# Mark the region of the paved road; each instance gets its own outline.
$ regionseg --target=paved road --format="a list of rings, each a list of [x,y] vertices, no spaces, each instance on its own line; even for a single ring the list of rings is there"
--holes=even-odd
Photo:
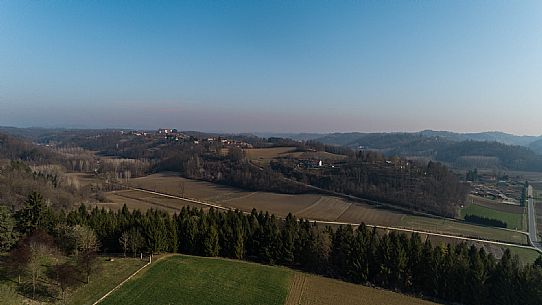
[[[539,251],[542,251],[541,248],[525,245],[480,239],[460,236],[447,234],[443,234],[426,231],[409,229],[396,227],[385,226],[366,224],[369,227],[375,227],[380,229],[422,234],[456,239],[464,241],[470,241],[490,244],[502,246],[511,246],[520,248],[531,249]],[[131,187],[124,185],[122,186],[128,189],[148,193],[169,198],[177,199],[198,204],[215,208],[221,210],[233,210],[233,208],[226,207],[215,204],[202,201],[197,199],[181,197],[158,192],[144,189]],[[358,226],[359,223],[338,222],[332,221],[325,221],[306,219],[313,222],[330,225],[347,225]],[[250,214],[250,213],[242,211],[243,213]]]
[[[535,202],[533,198],[533,189],[531,185],[530,187],[529,185],[527,195],[528,193],[528,198],[527,202],[528,206],[529,238],[531,245],[542,251],[542,244],[539,242],[538,237],[537,230],[536,221]]]

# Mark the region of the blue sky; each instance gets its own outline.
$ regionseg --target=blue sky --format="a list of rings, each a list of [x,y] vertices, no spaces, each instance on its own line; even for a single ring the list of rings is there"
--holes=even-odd
[[[246,132],[255,131],[296,132],[368,131],[413,131],[425,129],[464,131],[500,130],[520,134],[542,134],[542,1],[260,1],[0,1],[0,125],[21,126],[153,128],[170,127],[208,131]]]

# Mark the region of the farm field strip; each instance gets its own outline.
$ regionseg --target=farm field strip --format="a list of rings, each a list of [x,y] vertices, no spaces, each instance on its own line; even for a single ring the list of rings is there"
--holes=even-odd
[[[461,219],[468,215],[474,215],[487,218],[499,220],[504,222],[507,224],[507,228],[512,229],[517,229],[522,230],[524,229],[523,225],[525,216],[524,212],[523,214],[524,209],[522,209],[522,213],[518,213],[506,212],[491,208],[483,205],[475,204],[471,204],[461,209]]]
[[[509,204],[477,196],[473,195],[469,195],[467,200],[469,205],[474,204],[495,210],[503,212],[514,213],[520,214],[525,213],[525,208],[518,205]]]
[[[135,199],[120,195],[116,192],[111,192],[106,194],[106,198],[111,202],[103,203],[97,203],[91,204],[91,206],[102,207],[110,209],[120,209],[125,203],[128,208],[133,209],[148,210],[146,209],[155,208],[169,212],[175,211],[171,208],[168,208],[161,206],[139,199]]]
[[[130,186],[176,196],[180,183],[184,183],[185,187],[184,196],[190,198],[207,202],[210,201],[218,205],[248,211],[254,208],[282,216],[286,216],[290,212],[299,217],[313,218],[317,219],[357,223],[366,222],[388,225],[399,225],[403,214],[373,206],[356,203],[335,196],[315,194],[301,194],[295,195],[264,192],[250,192],[231,187],[220,186],[207,182],[190,180],[171,173],[162,173],[134,179],[129,184]],[[323,198],[328,198],[327,203],[322,205],[321,209],[313,209],[309,215],[299,212]],[[326,206],[330,204],[334,204],[342,210],[348,208],[343,212],[334,212],[330,214]],[[234,193],[226,198],[225,193]],[[213,200],[205,199],[213,197]]]
[[[368,287],[304,273],[285,268],[220,258],[209,258],[180,255],[172,255],[155,262],[107,296],[100,304],[129,304],[133,305],[150,304],[208,305],[245,304],[287,305],[374,304],[430,305],[435,303],[386,290]]]
[[[528,241],[527,234],[524,232],[476,225],[445,219],[439,219],[410,215],[406,215],[402,220],[401,227],[417,230],[435,232],[449,235],[453,235],[487,240],[500,241],[508,243],[528,245]]]
[[[302,295],[305,288],[305,284],[307,276],[306,274],[300,272],[296,272],[293,276],[292,278],[290,287],[288,295],[286,300],[285,305],[297,305],[301,304]]]
[[[374,224],[390,228],[407,229],[423,232],[431,231],[444,236],[460,236],[483,242],[494,241],[499,241],[505,244],[515,245],[528,244],[525,234],[510,230],[479,226],[450,220],[436,219],[419,216],[409,215],[375,206],[351,202],[345,199],[326,195],[309,194],[293,195],[262,192],[250,192],[230,187],[215,185],[211,183],[186,179],[174,174],[161,173],[135,179],[140,187],[147,191],[151,188],[160,189],[158,193],[182,200],[186,203],[187,199],[172,195],[171,190],[176,190],[180,182],[185,184],[184,194],[192,200],[191,204],[198,204],[221,209],[238,209],[249,213],[254,207],[258,210],[267,211],[281,217],[285,217],[289,212],[301,218],[317,220],[323,223],[327,222],[356,225],[363,222],[369,225]],[[208,202],[204,198],[217,198],[226,193],[238,195],[237,199],[230,197],[227,201],[218,201]],[[317,205],[324,208],[312,210],[308,208],[323,197],[329,198],[329,202],[322,204],[323,200]],[[326,207],[335,204],[341,210],[346,209],[341,212],[329,213]]]
[[[536,249],[531,246],[526,245],[520,241],[521,242],[503,242],[492,240],[478,238],[453,235],[413,229],[367,224],[367,226],[374,227],[380,229],[390,230],[403,232],[410,233],[416,233],[429,235],[434,236],[438,236],[448,238],[452,238],[465,241],[473,241],[477,242],[503,246],[517,247],[527,249]],[[134,190],[138,190],[144,192],[160,195],[170,198],[177,198],[183,200],[205,205],[219,209],[224,210],[231,210],[231,208],[224,207],[209,203],[207,203],[197,200],[182,198],[166,194],[163,194],[152,191],[137,189],[133,188]],[[322,224],[331,225],[347,225],[358,226],[360,223],[351,223],[332,221],[324,221],[311,219],[307,219],[308,221]],[[244,213],[248,213],[246,210]],[[490,227],[485,229],[491,229]],[[507,230],[502,232],[508,232]],[[524,234],[518,233],[522,235]]]
[[[326,197],[322,196],[317,202],[317,203],[306,208],[305,211],[295,213],[300,217],[319,220],[328,220],[328,219],[336,221],[353,203],[331,197]]]
[[[300,296],[299,301],[287,303],[285,305],[324,305],[335,304],[348,305],[371,304],[391,304],[414,305],[425,305],[438,304],[429,301],[409,296],[386,290],[364,286],[332,279],[311,275],[304,275],[301,287],[295,285],[295,289],[301,289],[301,292],[294,291],[295,294]]]

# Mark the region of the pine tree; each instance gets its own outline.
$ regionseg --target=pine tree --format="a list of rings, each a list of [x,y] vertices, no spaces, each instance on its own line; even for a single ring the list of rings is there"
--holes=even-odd
[[[28,197],[23,208],[16,214],[17,224],[19,230],[23,233],[28,233],[40,226],[43,220],[45,208],[45,201],[42,195],[36,192],[32,192]]]
[[[218,231],[216,226],[214,223],[210,223],[207,228],[206,231],[203,244],[203,254],[204,256],[213,257],[218,256],[219,250],[219,246]]]
[[[7,251],[16,243],[17,239],[17,235],[14,229],[15,227],[15,220],[12,216],[7,207],[3,206],[0,206],[0,253]]]

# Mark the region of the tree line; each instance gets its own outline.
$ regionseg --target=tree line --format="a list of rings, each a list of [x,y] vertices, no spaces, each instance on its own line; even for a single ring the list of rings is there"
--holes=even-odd
[[[361,224],[356,228],[350,226],[322,227],[289,214],[284,220],[272,215],[254,210],[248,214],[237,211],[222,212],[185,207],[173,215],[158,210],[130,211],[125,207],[117,211],[94,208],[90,209],[83,205],[69,212],[57,211],[44,207],[38,195],[32,195],[23,209],[8,217],[14,218],[15,235],[23,236],[12,248],[10,257],[21,258],[20,250],[38,241],[52,242],[66,255],[76,257],[76,268],[82,274],[87,276],[93,272],[92,261],[97,249],[103,252],[120,252],[126,255],[171,252],[213,257],[218,256],[287,266],[321,275],[361,284],[381,287],[432,299],[465,304],[542,304],[542,258],[533,264],[522,265],[507,249],[500,260],[481,249],[464,244],[452,245],[433,245],[430,240],[424,240],[417,234],[408,235],[382,231]],[[11,264],[16,269],[20,266],[26,266],[18,272],[28,272],[34,277],[30,260],[26,260],[23,264]]]
[[[476,215],[468,214],[464,217],[465,221],[484,225],[496,227],[507,228],[507,223],[503,221],[500,220]]]

